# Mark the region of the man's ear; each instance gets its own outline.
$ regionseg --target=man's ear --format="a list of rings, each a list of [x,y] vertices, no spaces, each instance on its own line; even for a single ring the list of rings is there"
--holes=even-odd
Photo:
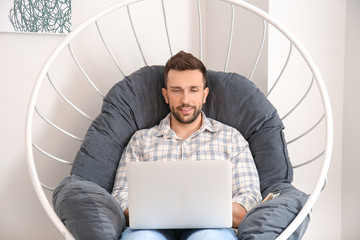
[[[167,90],[164,88],[162,88],[162,94],[164,97],[166,103],[168,104]]]
[[[207,86],[204,90],[203,100],[203,104],[207,103],[206,102],[207,97],[209,93],[209,89]]]

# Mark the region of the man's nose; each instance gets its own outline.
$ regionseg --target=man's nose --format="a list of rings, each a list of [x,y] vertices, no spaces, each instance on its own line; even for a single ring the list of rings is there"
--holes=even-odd
[[[188,103],[189,101],[189,95],[188,91],[184,91],[182,95],[182,102],[184,103]]]

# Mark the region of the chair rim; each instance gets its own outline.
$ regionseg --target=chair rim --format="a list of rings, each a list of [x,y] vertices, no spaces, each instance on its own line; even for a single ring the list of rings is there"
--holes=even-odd
[[[324,156],[320,172],[314,187],[306,203],[296,217],[291,223],[276,239],[287,239],[298,227],[308,215],[311,211],[322,190],[327,178],[327,173],[330,165],[333,143],[333,121],[331,105],[324,81],[319,70],[311,56],[303,46],[290,31],[273,17],[257,7],[242,0],[221,0],[223,1],[242,8],[255,14],[265,20],[282,33],[295,47],[302,56],[311,70],[319,89],[324,109],[326,131],[325,134],[325,145]],[[50,55],[44,64],[37,78],[31,94],[27,110],[25,135],[26,145],[26,161],[28,170],[30,174],[33,187],[40,202],[46,212],[54,224],[65,237],[65,239],[75,239],[56,214],[43,191],[43,187],[39,179],[35,163],[33,152],[32,129],[34,115],[36,107],[36,102],[42,83],[46,76],[48,70],[56,58],[60,53],[71,41],[75,37],[87,27],[95,22],[102,17],[118,9],[144,0],[122,0],[100,11],[89,18],[80,25],[69,34],[64,39],[55,49]]]

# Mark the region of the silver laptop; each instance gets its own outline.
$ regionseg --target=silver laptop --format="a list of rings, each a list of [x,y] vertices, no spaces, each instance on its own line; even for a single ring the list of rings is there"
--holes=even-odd
[[[188,228],[227,228],[232,226],[232,190],[231,163],[224,160],[222,161],[199,161],[177,162],[133,162],[129,163],[127,172],[129,215],[130,227],[134,229],[165,229]]]

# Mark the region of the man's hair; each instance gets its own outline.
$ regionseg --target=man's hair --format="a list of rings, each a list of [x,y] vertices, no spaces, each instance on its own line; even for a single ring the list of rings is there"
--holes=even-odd
[[[192,55],[192,54],[184,52],[185,51],[180,51],[175,55],[170,58],[167,62],[165,66],[164,72],[165,82],[165,88],[167,88],[168,74],[171,69],[174,70],[180,71],[189,70],[200,70],[203,76],[204,89],[205,88],[207,87],[206,80],[206,68],[204,64],[197,58]]]

